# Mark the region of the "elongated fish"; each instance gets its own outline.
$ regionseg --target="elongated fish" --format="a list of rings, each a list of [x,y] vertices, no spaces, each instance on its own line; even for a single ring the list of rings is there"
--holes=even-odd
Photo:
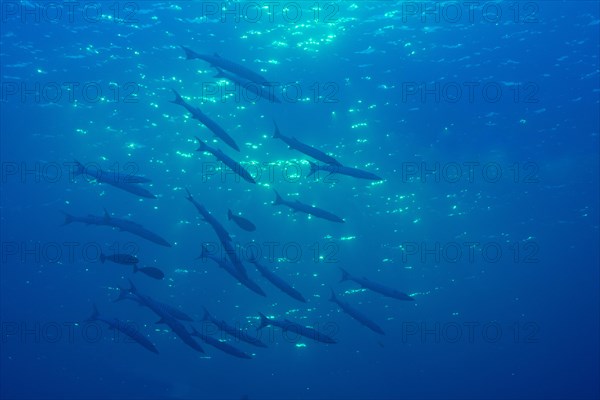
[[[228,210],[228,220],[233,220],[237,226],[238,225],[241,229],[248,231],[255,231],[256,227],[252,222],[247,219],[234,214],[232,212],[229,208]]]
[[[93,177],[97,182],[104,183],[128,192],[141,197],[147,198],[156,199],[156,196],[147,190],[137,184],[143,181],[145,178],[132,175],[130,176],[94,168],[85,168],[82,164],[75,160],[76,167],[75,172],[75,176],[84,174]]]
[[[217,257],[209,253],[205,246],[203,244],[202,249],[202,254],[197,259],[203,259],[208,258],[212,260],[217,263],[217,265],[223,269],[238,281],[238,282],[252,291],[262,296],[266,296],[263,290],[252,280],[247,276],[242,274],[229,262],[224,258]]]
[[[160,309],[162,313],[156,315],[161,315],[166,312],[175,318],[184,321],[194,321],[191,317],[182,311],[174,307],[164,303],[159,302],[148,296],[138,292],[130,280],[130,289],[119,288],[119,295],[115,302],[127,299],[135,302],[143,306],[145,306],[153,310],[153,307]],[[152,307],[149,307],[148,304],[152,304]],[[135,290],[135,294],[131,292]]]
[[[243,168],[239,163],[228,156],[219,149],[214,148],[210,146],[205,143],[200,139],[197,136],[196,139],[199,143],[199,148],[195,151],[206,152],[210,153],[214,156],[220,161],[229,167],[234,173],[250,183],[256,183],[255,181],[246,169]]]
[[[247,359],[251,359],[252,357],[228,343],[222,342],[207,335],[198,332],[193,326],[191,330],[191,335],[196,336],[202,339],[206,343],[226,353],[239,358]]]
[[[290,285],[266,267],[259,263],[259,262],[255,257],[251,257],[250,262],[254,264],[254,265],[261,274],[264,277],[275,286],[288,295],[293,298],[301,302],[306,303],[305,298],[296,290]]]
[[[85,321],[100,321],[104,322],[109,325],[110,329],[114,329],[119,331],[123,333],[153,353],[158,354],[158,350],[150,340],[136,329],[132,325],[124,323],[116,318],[105,318],[100,315],[97,309],[96,305],[93,305],[93,314]]]
[[[195,350],[204,353],[204,351],[200,345],[196,341],[181,322],[169,312],[164,309],[161,304],[156,302],[152,299],[150,297],[139,294],[133,283],[129,282],[131,286],[129,290],[131,294],[132,294],[138,298],[139,302],[149,308],[159,316],[160,318],[157,324],[165,324],[186,344]]]
[[[373,291],[381,294],[385,296],[405,301],[414,301],[414,298],[404,293],[397,290],[369,280],[364,277],[360,278],[350,274],[344,269],[340,267],[342,274],[341,282],[349,280],[357,283],[364,288],[369,289]]]
[[[103,217],[91,215],[83,217],[76,217],[64,212],[65,218],[63,225],[67,225],[73,222],[79,222],[88,225],[108,226],[119,229],[121,231],[125,231],[148,240],[157,244],[167,247],[171,247],[171,245],[163,238],[139,224],[131,221],[110,216],[110,215],[106,209]]]
[[[248,91],[271,102],[277,103],[281,103],[281,100],[275,96],[274,91],[274,87],[267,88],[253,81],[248,80],[240,77],[234,74],[231,74],[220,69],[221,68],[216,68],[218,72],[214,77],[217,78],[223,78],[228,80]]]
[[[121,253],[116,253],[108,256],[101,253],[100,256],[100,260],[103,264],[107,260],[117,264],[128,265],[134,265],[140,262],[138,258],[129,254]]]
[[[281,133],[276,123],[274,122],[275,127],[275,131],[273,137],[280,139],[286,143],[289,147],[298,151],[308,156],[325,163],[329,164],[338,165],[342,165],[332,157],[317,149],[301,142],[294,137],[289,137],[282,134]]]
[[[136,183],[148,183],[152,181],[151,179],[137,175],[120,173],[117,171],[107,171],[95,166],[92,169],[91,165],[86,168],[83,164],[76,160],[74,160],[75,167],[74,174],[76,176],[84,174],[93,177],[102,182],[109,182]]]
[[[138,268],[136,263],[133,267],[133,272],[135,273],[139,271],[140,272],[148,276],[158,280],[162,280],[164,278],[164,274],[160,269],[153,267],[146,267]]]
[[[373,331],[380,334],[385,335],[385,332],[375,323],[363,314],[353,307],[347,303],[338,299],[332,288],[330,300],[339,306],[342,310],[360,323],[367,327]]]
[[[336,174],[340,174],[362,179],[373,180],[378,181],[384,179],[370,172],[354,168],[338,165],[318,165],[309,161],[310,165],[310,172],[307,177],[309,177],[315,174],[319,171],[324,171],[329,172],[329,175]]]
[[[182,106],[192,114],[192,118],[196,119],[204,125],[210,130],[218,137],[231,147],[237,151],[239,151],[239,148],[233,138],[221,127],[215,122],[211,119],[198,108],[192,106],[185,102],[178,92],[173,89],[176,98],[169,102]]]
[[[203,54],[197,53],[186,47],[180,46],[185,52],[187,60],[198,59],[208,62],[211,66],[226,70],[235,74],[240,77],[242,77],[259,84],[268,86],[271,83],[265,78],[251,70],[239,64],[221,57],[216,53],[213,55]]]
[[[306,327],[286,319],[282,320],[271,319],[267,318],[264,314],[260,313],[261,322],[258,329],[261,329],[265,327],[270,325],[275,326],[280,328],[284,331],[290,331],[297,334],[311,339],[323,343],[334,344],[338,342],[329,336],[316,330],[312,328]]]
[[[187,195],[186,199],[190,201],[196,208],[206,222],[210,224],[217,235],[227,255],[240,275],[247,278],[247,273],[235,249],[229,234],[216,218],[211,215],[202,204],[198,203],[192,196],[188,189],[186,188]]]
[[[345,221],[339,217],[325,210],[306,204],[302,203],[297,200],[293,202],[285,200],[275,190],[276,198],[273,204],[276,205],[284,205],[296,211],[301,212],[312,215],[316,217],[339,223],[344,223]]]
[[[208,321],[212,323],[217,326],[220,330],[228,334],[234,338],[255,346],[260,347],[266,348],[268,346],[266,344],[256,337],[249,335],[247,332],[237,328],[228,324],[223,320],[219,320],[210,314],[208,310],[204,307],[204,313],[203,320]]]

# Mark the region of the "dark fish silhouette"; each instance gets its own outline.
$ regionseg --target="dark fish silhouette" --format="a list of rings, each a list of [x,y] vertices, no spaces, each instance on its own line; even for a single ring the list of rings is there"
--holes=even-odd
[[[164,274],[160,269],[153,267],[148,267],[138,268],[136,264],[133,267],[133,272],[135,273],[139,271],[140,272],[147,275],[148,276],[158,280],[162,280],[164,278]]]
[[[301,142],[294,137],[288,137],[282,134],[281,133],[276,123],[274,122],[275,127],[275,131],[273,137],[280,139],[286,143],[289,147],[298,151],[315,159],[323,162],[329,164],[338,165],[342,165],[332,157],[317,149]]]
[[[253,345],[259,347],[267,348],[266,344],[256,337],[251,336],[246,332],[242,330],[228,324],[223,320],[219,320],[211,315],[205,307],[204,312],[203,321],[209,321],[218,327],[222,331],[237,339]]]
[[[62,212],[65,216],[65,221],[62,225],[67,225],[73,222],[79,222],[88,225],[108,226],[119,229],[121,231],[126,231],[160,245],[168,247],[172,246],[163,238],[145,228],[141,225],[131,221],[110,216],[106,209],[103,217],[90,215],[83,217],[78,217]]]
[[[140,262],[138,258],[129,254],[119,253],[114,254],[106,256],[102,252],[100,255],[100,260],[103,264],[107,260],[117,264],[130,265],[134,265]]]
[[[252,177],[247,170],[242,167],[239,163],[228,156],[219,149],[216,149],[210,146],[205,143],[200,139],[197,136],[196,139],[199,143],[199,148],[195,151],[208,152],[215,156],[221,162],[229,167],[234,173],[250,183],[256,183]]]
[[[186,188],[187,195],[186,199],[190,201],[196,208],[206,222],[210,224],[217,235],[225,252],[230,259],[233,265],[237,270],[240,276],[247,278],[247,273],[232,243],[231,237],[225,228],[218,222],[216,218],[211,215],[202,204],[198,203],[192,196],[188,189]]]
[[[125,175],[114,172],[106,171],[99,169],[86,168],[79,162],[75,160],[76,168],[74,174],[75,176],[84,174],[95,178],[97,182],[108,184],[141,197],[155,199],[156,196],[138,185],[138,183],[150,181],[148,180],[144,181],[145,178],[132,175],[132,176]]]
[[[340,267],[342,274],[341,282],[348,280],[354,281],[360,285],[364,288],[369,289],[373,291],[381,294],[385,296],[405,301],[414,301],[415,299],[405,293],[399,291],[395,289],[371,281],[364,277],[360,278],[350,274],[344,269]]]
[[[202,54],[197,53],[187,47],[179,46],[185,51],[187,60],[198,59],[204,60],[214,67],[226,70],[235,74],[240,77],[245,78],[249,80],[262,85],[268,86],[271,84],[264,77],[245,67],[232,61],[222,58],[216,52],[214,55]]]
[[[178,92],[173,89],[176,99],[169,102],[182,106],[192,114],[192,118],[196,119],[204,125],[210,130],[218,137],[231,147],[237,151],[239,151],[239,148],[232,137],[221,127],[217,123],[211,119],[206,115],[197,107],[193,107],[184,101]]]
[[[319,171],[325,171],[330,173],[327,175],[338,174],[345,175],[362,179],[373,180],[378,181],[384,179],[370,172],[361,170],[360,169],[348,167],[340,165],[318,165],[309,161],[310,165],[310,172],[308,176],[309,177],[315,174]]]
[[[100,181],[105,182],[113,182],[130,184],[135,183],[148,183],[153,181],[148,178],[131,174],[123,174],[116,171],[107,171],[100,168],[86,168],[83,164],[76,160],[74,160],[75,166],[74,175],[77,176],[83,174],[93,177]]]
[[[271,319],[267,318],[264,314],[260,313],[261,322],[258,329],[261,329],[265,327],[270,325],[279,327],[284,331],[289,331],[314,340],[323,343],[334,344],[338,342],[329,336],[316,330],[312,328],[306,327],[293,322],[286,319],[282,320]]]
[[[319,208],[302,203],[297,200],[293,202],[285,200],[275,190],[276,198],[273,204],[276,205],[284,205],[296,211],[301,212],[312,215],[316,217],[339,223],[344,223],[345,221],[339,217],[329,212]]]
[[[253,281],[245,275],[240,274],[237,268],[236,268],[224,258],[217,257],[210,254],[204,245],[202,247],[202,254],[197,259],[203,258],[208,258],[212,260],[218,264],[218,266],[222,268],[237,280],[241,284],[256,293],[262,296],[266,296],[263,290]]]
[[[204,353],[202,347],[198,344],[180,321],[169,312],[164,309],[161,304],[156,302],[152,299],[150,297],[139,294],[133,283],[130,282],[130,287],[129,292],[137,298],[139,303],[149,308],[161,318],[156,324],[166,324],[183,342],[197,351]]]
[[[331,289],[331,295],[330,300],[336,304],[346,313],[359,322],[373,331],[380,334],[385,335],[385,332],[375,323],[363,314],[347,303],[340,300],[335,296],[333,289]]]
[[[275,96],[274,92],[274,88],[269,89],[255,82],[240,77],[234,74],[231,74],[222,70],[219,68],[215,67],[218,72],[214,77],[217,78],[224,78],[238,85],[244,89],[250,92],[271,102],[277,103],[281,103],[281,100]]]
[[[199,332],[193,327],[192,328],[191,335],[196,336],[202,339],[206,343],[222,351],[238,358],[251,359],[251,357],[242,351],[231,345],[227,343],[222,342],[207,335],[203,334]]]
[[[254,264],[257,269],[261,274],[265,278],[282,291],[287,294],[291,297],[301,302],[306,303],[305,298],[296,290],[290,285],[266,267],[259,263],[257,259],[253,255],[249,261]]]
[[[85,321],[101,321],[107,323],[111,329],[117,330],[123,333],[150,351],[154,353],[158,354],[158,350],[154,345],[147,337],[142,334],[133,326],[129,324],[124,323],[115,317],[111,319],[102,317],[99,313],[96,306],[93,304],[93,314]]]
[[[252,222],[245,218],[236,215],[232,213],[232,212],[229,208],[228,213],[228,220],[232,220],[242,229],[248,231],[255,231],[256,227]]]
[[[131,293],[131,288],[129,289],[119,288],[120,291],[119,296],[115,301],[116,302],[127,299],[134,301],[139,304],[147,307],[151,309],[147,303],[151,303],[153,307],[160,309],[162,313],[167,313],[177,319],[184,321],[194,321],[190,316],[176,308],[164,303],[159,302],[149,297],[150,296],[143,295],[138,292],[135,294]],[[131,284],[132,289],[134,284]]]

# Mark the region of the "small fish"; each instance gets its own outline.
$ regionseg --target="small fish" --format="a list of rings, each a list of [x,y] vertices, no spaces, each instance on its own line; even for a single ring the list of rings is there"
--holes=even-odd
[[[156,268],[152,267],[148,267],[138,268],[136,263],[135,265],[134,263],[134,273],[138,272],[138,271],[143,273],[153,278],[158,280],[162,280],[164,277],[164,273],[160,270]]]
[[[229,208],[228,213],[228,220],[232,220],[242,229],[248,231],[255,231],[256,227],[252,222],[247,219],[233,214],[231,210]]]
[[[138,258],[129,254],[122,254],[118,253],[106,256],[102,252],[100,255],[100,260],[103,264],[107,260],[117,264],[130,265],[134,265],[140,262]]]

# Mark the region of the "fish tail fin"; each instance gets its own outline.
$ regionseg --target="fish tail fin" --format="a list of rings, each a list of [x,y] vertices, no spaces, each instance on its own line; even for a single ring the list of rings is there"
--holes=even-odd
[[[130,291],[121,287],[118,287],[119,291],[119,296],[113,301],[116,302],[121,301],[127,299]]]
[[[330,287],[331,292],[329,301],[330,300],[331,301],[335,301],[337,298],[333,289],[331,288]]]
[[[134,285],[133,283],[129,278],[128,280],[130,284],[130,288],[128,290],[130,293],[137,294],[138,292],[137,293],[137,289]]]
[[[217,67],[214,68],[217,70],[217,74],[213,76],[216,78],[225,78],[225,76],[223,70]]]
[[[350,279],[350,274],[344,269],[340,267],[341,273],[342,271],[342,276],[339,282],[343,282]]]
[[[211,316],[209,312],[206,307],[203,307],[204,313],[202,320],[204,321],[208,321],[211,320]]]
[[[193,201],[193,198],[188,188],[185,188],[185,190],[187,194],[187,195],[186,199],[190,201]]]
[[[274,131],[273,138],[281,138],[281,134],[277,124],[275,121],[273,121],[275,130]]]
[[[186,60],[189,60],[197,58],[195,52],[188,48],[180,45],[180,46],[184,51],[186,56]]]
[[[309,172],[308,177],[312,176],[313,175],[318,171],[318,166],[317,164],[310,161],[308,161],[310,165],[310,174]]]
[[[92,313],[89,318],[88,318],[84,321],[89,322],[98,320],[99,314],[98,310],[95,304],[93,304],[93,309]]]
[[[228,220],[231,220],[232,218],[232,213],[230,209],[228,209]]]
[[[74,160],[74,163],[76,168],[74,172],[74,176],[76,176],[80,175],[84,173],[85,169],[82,163],[81,164],[78,160]]]
[[[100,255],[100,259],[101,263],[104,263],[106,259],[106,257],[101,251]]]
[[[199,146],[197,150],[195,151],[206,151],[208,150],[208,146],[199,138],[197,136],[195,137],[198,142],[199,142]]]
[[[178,92],[174,89],[172,89],[175,95],[175,99],[170,101],[172,103],[180,105],[184,105],[185,103],[185,102]]]
[[[68,225],[74,221],[74,217],[71,215],[63,211],[60,211],[64,214],[65,218],[64,222],[60,225],[63,226]]]
[[[259,330],[269,325],[270,325],[269,319],[263,314],[259,312],[260,318],[260,324],[258,328]]]
[[[282,198],[276,190],[274,190],[276,197],[274,202],[273,205],[276,205],[283,204],[283,200]]]

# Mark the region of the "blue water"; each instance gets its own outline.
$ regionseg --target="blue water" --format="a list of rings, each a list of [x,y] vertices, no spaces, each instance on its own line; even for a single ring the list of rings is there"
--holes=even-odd
[[[228,13],[219,12],[222,3],[138,1],[65,4],[3,0],[0,42],[2,85],[1,110],[2,220],[0,397],[10,398],[387,399],[406,398],[453,399],[599,398],[598,144],[599,124],[599,7],[596,1],[484,2],[473,8],[458,2],[349,1],[278,3],[225,2]],[[204,355],[189,348],[150,310],[131,301],[114,302],[129,280],[145,295],[190,314],[195,328],[246,351],[253,359],[239,359],[201,342]],[[251,292],[211,261],[199,259],[202,243],[220,249],[217,235],[185,198],[185,187],[228,230],[249,275],[266,293],[266,298]],[[239,63],[274,82],[281,105],[232,94],[233,84],[214,77],[216,70],[203,60],[186,60],[180,45]],[[335,174],[308,177],[311,158],[273,138],[273,119],[283,132],[336,158],[341,164],[378,174],[383,180],[371,181]],[[149,177],[153,182],[139,185],[158,197],[149,200],[71,172],[74,159],[89,166]],[[168,240],[170,248],[104,226],[64,225],[64,214],[103,216],[105,208],[112,217],[133,220]],[[269,326],[257,331],[260,313],[320,329],[338,342],[328,345]],[[236,153],[173,101],[173,88],[226,130],[241,148]],[[95,304],[102,316],[131,323],[157,347],[158,356],[100,322],[86,322]],[[255,347],[230,338],[202,320],[204,306],[216,317],[260,337],[269,347]],[[208,153],[196,152],[196,136],[240,162],[255,177],[256,185],[240,180]],[[261,262],[302,294],[308,302],[295,301],[263,278],[249,261],[248,248],[260,249]],[[166,276],[158,281],[126,266],[98,260],[98,248],[105,253],[135,253],[142,267],[158,267]],[[342,217],[346,223],[336,223],[273,205],[276,190],[287,200],[312,204]],[[341,279],[341,269],[410,295],[415,301],[400,301]],[[384,336],[369,330],[329,301],[330,291],[383,328]],[[258,229],[247,233],[226,218],[228,208],[252,221]]]

